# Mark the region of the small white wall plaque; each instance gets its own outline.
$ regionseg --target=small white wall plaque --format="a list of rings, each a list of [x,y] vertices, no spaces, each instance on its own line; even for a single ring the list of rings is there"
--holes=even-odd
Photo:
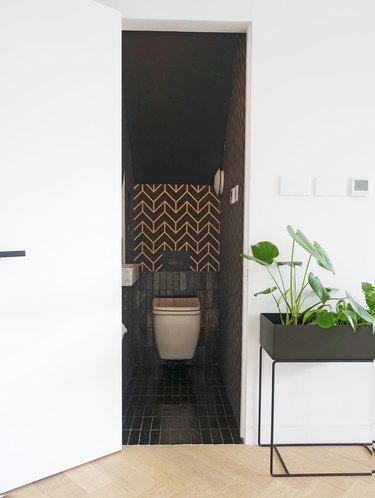
[[[309,177],[293,176],[280,176],[280,195],[293,196],[310,196],[312,192],[311,191],[311,180]]]
[[[348,182],[346,177],[319,176],[315,178],[315,196],[346,196],[348,193],[348,188],[347,186]]]

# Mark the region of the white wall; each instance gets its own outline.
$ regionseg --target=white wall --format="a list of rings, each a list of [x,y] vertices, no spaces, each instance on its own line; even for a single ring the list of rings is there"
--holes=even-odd
[[[154,20],[180,20],[203,21],[221,21],[242,22],[251,19],[252,5],[255,0],[233,0],[229,2],[226,0],[206,0],[202,1],[196,0],[189,1],[161,0],[117,0],[120,9],[124,19],[132,20],[136,19],[143,20],[153,19]]]
[[[0,492],[43,477],[121,449],[121,96],[121,18],[118,13],[90,0],[5,0],[0,6],[0,250],[26,249],[26,258],[0,259]]]
[[[337,276],[334,280],[324,274],[325,282],[347,289],[359,298],[361,279],[374,280],[374,262],[370,249],[375,241],[372,219],[375,206],[374,194],[369,198],[355,198],[279,197],[278,192],[278,178],[281,174],[359,176],[373,176],[375,164],[374,119],[375,114],[373,49],[375,45],[373,25],[375,6],[372,0],[274,0],[205,1],[176,2],[172,0],[142,1],[119,0],[125,26],[136,26],[135,20],[143,20],[143,25],[150,29],[150,20],[252,22],[251,112],[247,128],[251,135],[251,190],[249,220],[251,242],[270,239],[276,242],[286,257],[290,244],[285,228],[289,223],[302,229],[325,247],[335,263]],[[281,366],[279,381],[278,417],[279,427],[275,436],[298,440],[369,440],[371,385],[368,365]],[[249,321],[247,363],[247,389],[248,395],[246,441],[251,444],[256,442],[259,312],[274,310],[271,301],[251,298],[249,302]],[[250,265],[250,294],[265,287],[268,282],[262,270]],[[323,408],[317,401],[319,395],[327,401]],[[297,394],[298,400],[291,400],[290,392]]]
[[[372,248],[375,243],[375,233],[371,220],[375,211],[375,196],[364,198],[340,197],[282,197],[278,195],[278,177],[283,174],[312,176],[319,175],[336,175],[342,177],[362,176],[375,177],[375,143],[373,138],[375,126],[375,73],[373,61],[375,4],[370,1],[272,1],[254,3],[252,68],[250,234],[252,242],[272,239],[280,248],[284,259],[290,254],[290,239],[286,232],[286,225],[291,224],[302,229],[308,236],[321,243],[333,260],[337,276],[333,278],[326,272],[319,272],[326,283],[349,291],[360,299],[360,280],[374,280],[375,268]],[[280,366],[278,422],[284,427],[276,431],[276,437],[286,440],[371,441],[371,396],[370,365],[311,365],[307,366]],[[250,298],[249,363],[248,378],[249,406],[254,407],[256,400],[258,315],[261,311],[274,309],[272,303],[259,298]],[[266,279],[263,270],[251,264],[250,295],[266,286]],[[249,409],[248,426],[249,441],[254,441],[256,418],[255,410]]]

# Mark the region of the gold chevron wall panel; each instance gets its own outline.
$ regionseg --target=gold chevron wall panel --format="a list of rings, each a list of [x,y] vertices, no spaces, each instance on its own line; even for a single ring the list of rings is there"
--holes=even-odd
[[[211,186],[203,185],[144,184],[135,184],[133,192],[133,225],[134,261],[139,263],[142,271],[163,271],[162,258],[164,251],[190,251],[190,271],[219,271],[220,265],[220,203]]]

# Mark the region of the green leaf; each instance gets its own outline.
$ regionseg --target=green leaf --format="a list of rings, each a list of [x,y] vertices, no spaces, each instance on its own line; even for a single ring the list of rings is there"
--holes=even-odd
[[[313,245],[302,232],[298,229],[295,231],[292,226],[288,225],[287,230],[290,235],[295,241],[295,242],[303,248],[310,254],[315,257],[316,257],[316,253],[315,249]]]
[[[322,284],[319,278],[315,276],[312,272],[310,272],[308,278],[309,283],[311,287],[316,294],[318,296],[322,303],[324,303],[330,299],[330,295]]]
[[[314,242],[314,247],[318,257],[316,258],[319,265],[320,266],[334,274],[335,272],[331,261],[324,249],[320,246],[320,244],[315,241]]]
[[[321,310],[317,312],[317,317],[316,322],[319,327],[326,329],[333,327],[335,324],[335,318],[332,312],[331,312],[327,310]]]
[[[328,256],[322,247],[317,242],[311,243],[305,235],[304,235],[298,228],[296,232],[292,226],[288,225],[286,229],[295,242],[308,252],[311,256],[315,258],[318,264],[325,269],[334,273],[334,270],[331,262]]]
[[[375,331],[375,317],[374,317],[348,293],[346,293],[347,296],[350,304],[354,312],[361,318],[366,322],[372,325],[373,331]]]
[[[241,257],[245,259],[253,261],[261,265],[266,266],[270,266],[269,264],[250,255],[242,254],[240,254]]]
[[[294,266],[292,267],[299,266],[303,266],[303,262],[297,261],[292,261],[294,262],[288,261],[279,261],[281,262],[276,262],[277,266]]]
[[[364,293],[366,303],[370,309],[374,312],[375,312],[375,287],[373,284],[366,282],[362,282],[362,289]]]
[[[327,287],[325,287],[326,291],[330,294],[332,292],[339,292],[339,289],[335,288]]]
[[[277,247],[272,243],[268,241],[263,241],[251,246],[252,253],[255,258],[268,264],[272,264],[275,258],[279,255],[279,251]]]
[[[315,316],[317,312],[317,311],[313,309],[305,312],[303,316],[303,320],[302,323],[305,324],[310,322]]]
[[[375,291],[375,286],[372,284],[368,282],[362,282],[361,285],[363,292],[370,292]]]
[[[276,290],[278,288],[276,287],[270,287],[272,288],[268,288],[262,291],[258,292],[254,294],[255,297],[259,295],[265,295],[270,294]]]
[[[336,311],[337,313],[341,313],[342,311],[347,309],[347,305],[345,301],[346,300],[340,299],[336,304]]]
[[[356,313],[354,311],[346,310],[342,310],[341,314],[344,315],[348,322],[351,326],[353,329],[355,333],[356,331],[358,322]]]

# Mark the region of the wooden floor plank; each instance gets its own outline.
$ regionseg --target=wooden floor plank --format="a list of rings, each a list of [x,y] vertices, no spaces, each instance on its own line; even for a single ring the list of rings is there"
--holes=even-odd
[[[269,449],[255,446],[231,445],[192,445],[168,446],[127,446],[120,452],[7,493],[6,497],[31,498],[80,498],[84,497],[101,498],[230,498],[375,498],[375,481],[372,477],[274,478],[269,475]],[[362,469],[368,465],[370,454],[366,455],[365,450],[344,447],[336,448],[315,448],[310,452],[300,448],[288,448],[286,452],[291,466],[298,466],[298,470],[309,468],[314,469],[326,465],[336,469],[343,465],[348,467],[355,465]],[[276,471],[282,471],[279,462],[275,461]]]

